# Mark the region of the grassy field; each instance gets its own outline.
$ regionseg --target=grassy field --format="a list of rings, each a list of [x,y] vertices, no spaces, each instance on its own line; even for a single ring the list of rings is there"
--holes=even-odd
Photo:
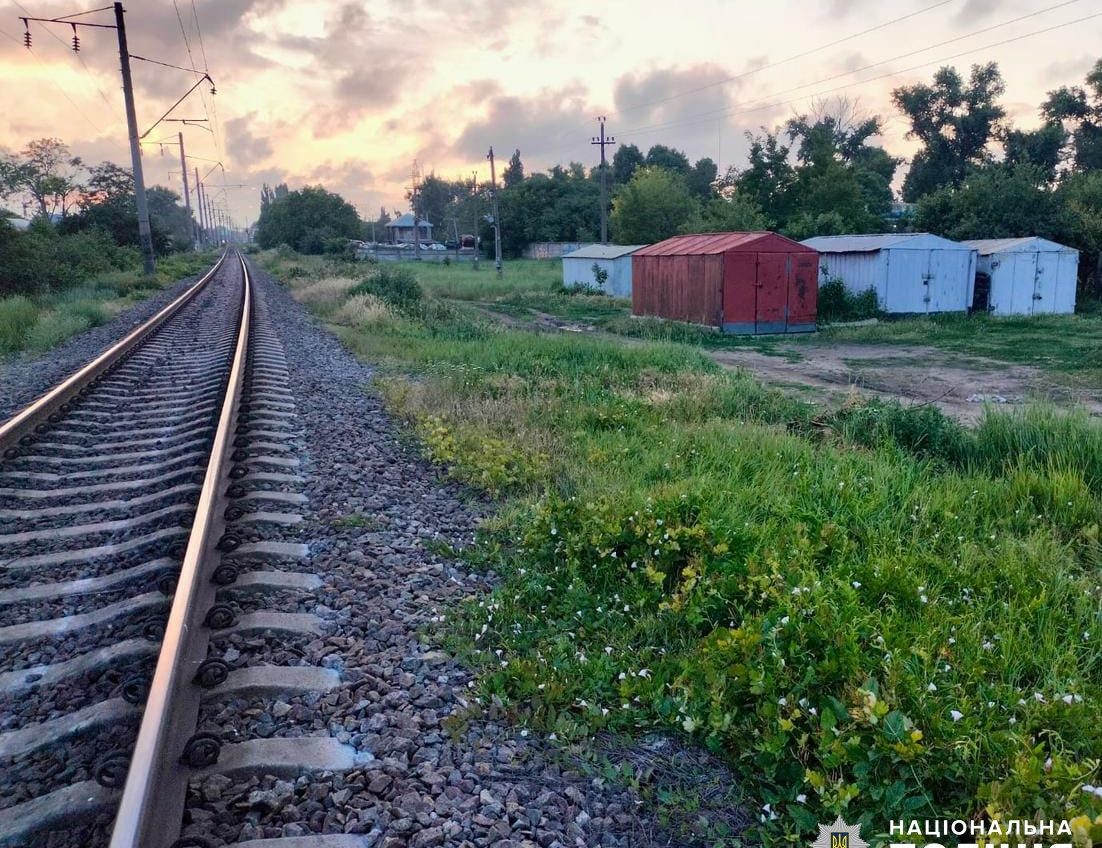
[[[468,556],[502,576],[494,596],[472,602],[452,627],[455,644],[480,671],[480,694],[499,697],[517,720],[569,742],[603,729],[638,733],[658,728],[690,736],[727,759],[753,793],[766,843],[806,843],[835,814],[863,822],[865,837],[884,833],[893,818],[1073,818],[1079,834],[1102,838],[1102,798],[1085,788],[1102,784],[1102,578],[1102,431],[1091,419],[1035,411],[1023,416],[991,414],[974,430],[963,429],[932,408],[856,402],[827,412],[763,387],[740,373],[721,370],[691,345],[643,340],[629,346],[595,334],[542,333],[504,325],[471,309],[487,296],[452,281],[441,268],[416,270],[421,286],[392,270],[340,267],[267,255],[261,259],[362,358],[381,364],[380,386],[393,412],[408,421],[427,454],[455,477],[499,499],[502,508]],[[497,295],[499,301],[552,296],[534,284],[527,293]],[[721,833],[706,833],[711,845],[739,844]]]
[[[147,278],[139,271],[119,271],[101,275],[75,287],[53,292],[45,292],[31,296],[21,295],[0,298],[0,354],[11,354],[25,351],[40,353],[53,348],[73,335],[101,324],[123,309],[148,297],[154,292],[180,279],[200,272],[213,263],[216,254],[178,254],[159,260],[155,277]]]

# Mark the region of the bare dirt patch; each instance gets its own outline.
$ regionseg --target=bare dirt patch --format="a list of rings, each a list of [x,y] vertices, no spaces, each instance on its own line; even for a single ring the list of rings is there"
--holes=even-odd
[[[1041,400],[1067,409],[1080,404],[1093,415],[1102,415],[1102,391],[1072,386],[1050,373],[1032,367],[949,353],[930,347],[842,343],[827,345],[779,346],[774,356],[747,349],[709,350],[704,353],[724,367],[746,369],[768,383],[806,393],[806,388],[834,402],[853,391],[872,397],[894,399],[906,405],[935,405],[948,415],[966,424],[979,420],[986,405],[1013,406]]]

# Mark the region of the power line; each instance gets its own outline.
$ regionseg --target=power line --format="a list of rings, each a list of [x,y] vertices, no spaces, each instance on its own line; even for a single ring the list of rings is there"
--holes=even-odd
[[[673,121],[621,130],[621,134],[646,132],[670,127],[696,124],[777,105],[787,105],[803,98],[796,98],[785,102],[750,107],[754,104],[855,74],[943,46],[954,43],[1070,5],[1081,0],[1066,0],[1038,11],[901,54],[855,69],[837,74],[766,95],[744,104],[706,112]],[[1099,17],[1102,13],[1097,13],[1077,19],[957,53],[886,74],[851,83],[811,95],[816,96],[894,76],[972,54],[978,51],[991,49]]]
[[[744,72],[671,95],[661,99],[623,109],[617,110],[619,115],[658,105],[686,96],[727,84],[808,56],[904,21],[927,13],[956,1],[954,0],[939,0],[941,1],[911,13],[897,17],[852,34],[787,57]]]
[[[674,94],[661,99],[623,109],[616,110],[616,115],[621,115],[670,101],[684,96],[728,83],[785,64],[857,38],[934,10],[955,0],[938,0],[940,1],[911,13],[891,19],[882,23],[768,64],[754,68],[733,76]],[[556,136],[556,141],[576,132],[572,128]]]

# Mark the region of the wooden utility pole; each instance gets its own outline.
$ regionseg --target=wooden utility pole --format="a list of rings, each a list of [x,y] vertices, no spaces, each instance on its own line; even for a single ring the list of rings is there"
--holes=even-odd
[[[178,135],[181,161],[183,191],[185,206],[189,221],[189,226],[193,227],[192,238],[192,244],[194,249],[195,241],[194,224],[192,220],[192,211],[190,199],[183,135],[181,130]]]
[[[602,244],[608,244],[607,227],[607,210],[608,206],[607,187],[607,164],[605,152],[606,146],[615,144],[615,138],[611,136],[605,137],[605,116],[598,117],[600,134],[592,138],[591,144],[600,146],[600,235]]]
[[[487,157],[490,161],[491,173],[491,193],[492,209],[495,243],[495,269],[499,277],[503,274],[502,263],[501,236],[499,210],[496,183],[496,175],[494,153],[491,145]]]
[[[155,261],[142,164],[140,144],[130,66],[130,59],[127,45],[123,4],[115,1],[114,8],[118,40],[125,106],[131,152],[140,248],[143,256],[145,273],[151,276],[155,271]]]
[[[480,226],[479,205],[477,175],[477,170],[472,173],[472,186],[471,191],[472,205],[474,212],[474,226],[473,230],[474,244],[474,251],[472,268],[476,271],[479,270],[480,248],[479,240]]]

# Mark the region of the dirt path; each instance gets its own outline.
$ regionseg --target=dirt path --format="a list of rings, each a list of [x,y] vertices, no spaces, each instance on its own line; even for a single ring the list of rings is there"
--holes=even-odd
[[[810,389],[814,393],[836,402],[852,390],[868,396],[895,399],[904,404],[932,404],[964,424],[979,420],[986,404],[1016,406],[1032,401],[1046,401],[1065,408],[1079,403],[1095,415],[1102,415],[1102,392],[1077,389],[1059,383],[1059,378],[1036,368],[946,352],[932,347],[836,343],[780,347],[777,351],[791,356],[766,355],[748,348],[704,352],[723,367],[747,369],[765,382],[784,388]]]
[[[935,405],[953,419],[968,424],[978,421],[987,405],[1012,408],[1040,400],[1067,409],[1079,404],[1093,415],[1102,415],[1102,390],[1076,387],[1058,376],[1037,368],[923,346],[907,345],[827,343],[777,345],[769,355],[749,348],[700,351],[723,367],[748,370],[764,383],[823,402],[838,404],[853,391],[869,397],[897,400],[905,405]],[[527,321],[494,310],[490,304],[474,304],[479,313],[516,329],[589,333],[623,344],[640,344],[640,340],[601,331],[589,324],[574,322],[533,309]]]

